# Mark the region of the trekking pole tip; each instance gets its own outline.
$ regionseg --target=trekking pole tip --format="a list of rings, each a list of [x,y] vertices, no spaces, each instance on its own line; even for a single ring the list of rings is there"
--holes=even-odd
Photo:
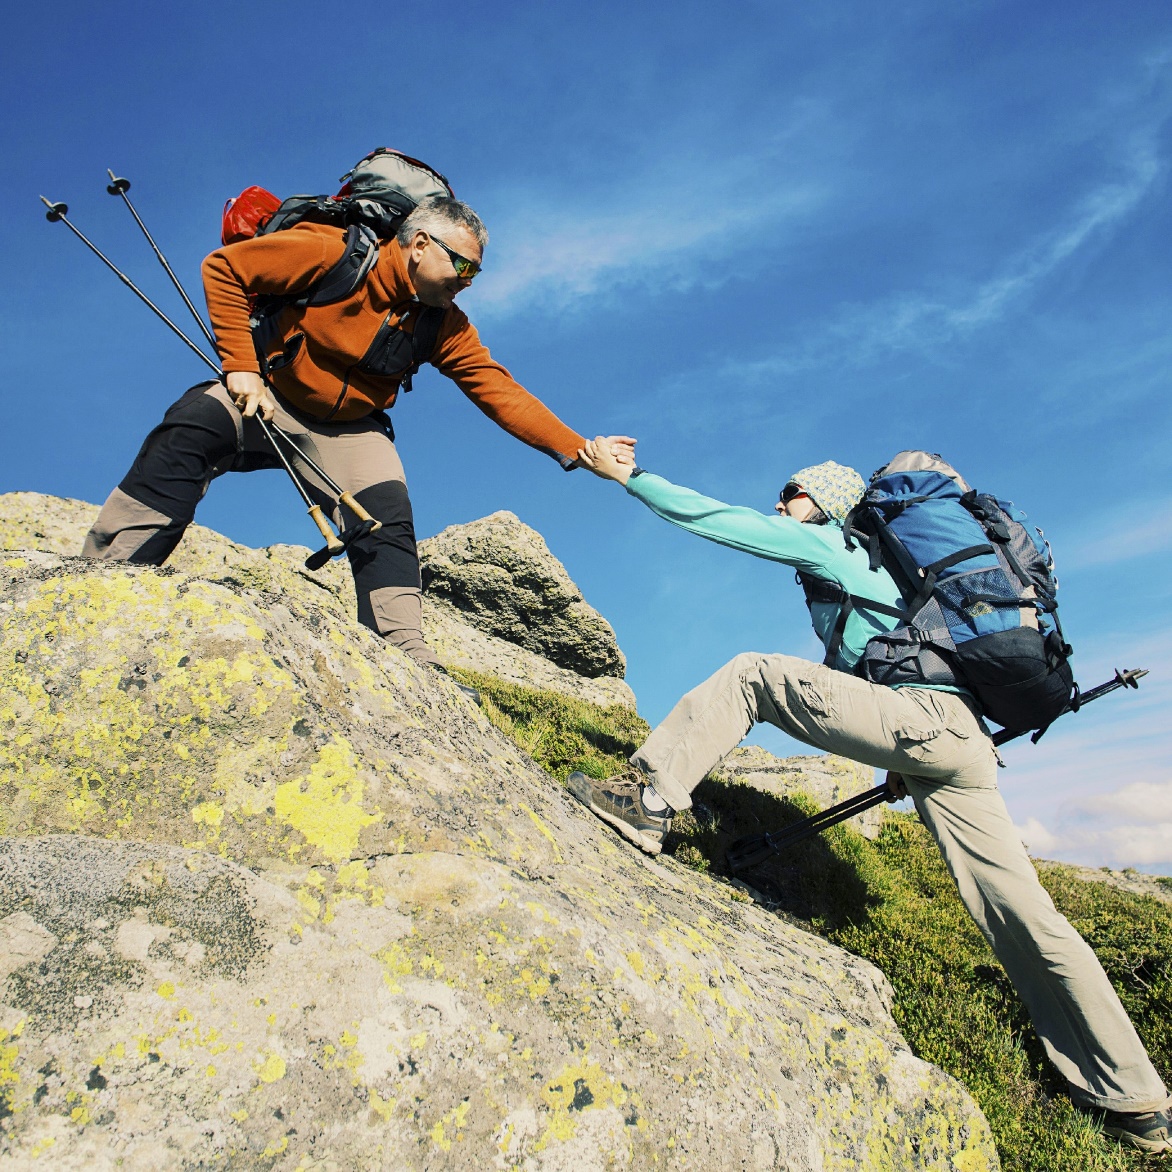
[[[48,210],[45,218],[51,222],[56,222],[62,219],[68,212],[68,206],[63,202],[52,202],[42,195],[39,197]]]
[[[112,170],[107,167],[107,172],[112,182],[107,187],[107,192],[113,196],[123,194],[130,189],[131,185],[129,180],[125,178],[116,176]]]

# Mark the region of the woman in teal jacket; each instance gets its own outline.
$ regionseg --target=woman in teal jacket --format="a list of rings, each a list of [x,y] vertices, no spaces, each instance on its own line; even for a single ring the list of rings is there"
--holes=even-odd
[[[1171,1099],[1096,957],[1044,891],[997,789],[997,753],[972,696],[954,688],[876,685],[852,673],[870,637],[895,627],[900,595],[885,569],[871,570],[864,550],[846,548],[841,525],[865,489],[856,471],[830,461],[801,470],[786,483],[773,516],[714,500],[616,459],[601,437],[578,454],[582,463],[603,478],[615,481],[665,520],[720,544],[793,567],[806,577],[813,625],[828,652],[829,664],[816,664],[783,654],[742,653],[682,698],[631,758],[628,771],[601,782],[575,772],[569,787],[579,801],[647,853],[658,854],[675,812],[690,807],[692,790],[757,722],[768,722],[808,745],[886,770],[893,797],[910,794],[958,886],[960,897],[1020,993],[1049,1057],[1066,1079],[1074,1102],[1103,1116],[1105,1131],[1147,1151],[1172,1150]],[[840,626],[841,609],[826,584],[878,605],[851,609]]]

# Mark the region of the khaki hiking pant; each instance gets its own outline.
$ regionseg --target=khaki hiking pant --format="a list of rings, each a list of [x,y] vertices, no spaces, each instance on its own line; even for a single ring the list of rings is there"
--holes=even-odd
[[[226,472],[282,467],[255,419],[244,419],[220,382],[195,385],[166,411],[163,421],[146,438],[129,472],[111,493],[83,545],[84,556],[160,566],[175,549],[212,480]],[[349,423],[323,424],[295,411],[277,395],[278,409],[273,421],[383,526],[349,547],[348,556],[355,583],[359,620],[421,663],[435,665],[437,659],[422,637],[420,575],[412,513],[403,467],[388,430],[373,416]],[[311,497],[343,529],[357,521],[302,459],[285,450]]]
[[[969,707],[959,695],[912,687],[896,690],[787,655],[741,654],[681,700],[630,760],[652,780],[655,790],[677,810],[691,806],[691,791],[743,738],[756,722],[768,722],[811,746],[878,768],[901,772],[922,819],[938,845],[963,902],[1024,1001],[1049,1057],[1071,1086],[1072,1097],[1084,1106],[1138,1113],[1166,1108],[1170,1097],[1093,951],[1059,912],[1040,883],[996,786],[996,750]]]

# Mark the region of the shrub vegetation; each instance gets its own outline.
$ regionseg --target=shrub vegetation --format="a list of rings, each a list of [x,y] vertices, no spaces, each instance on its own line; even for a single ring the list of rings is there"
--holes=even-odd
[[[962,906],[933,841],[914,814],[888,812],[878,839],[871,841],[842,825],[802,844],[746,877],[766,906],[878,965],[895,991],[894,1017],[915,1053],[949,1072],[967,1086],[990,1122],[1006,1172],[1134,1172],[1170,1168],[1167,1159],[1125,1151],[1068,1102],[1062,1081],[1046,1060],[1021,1003],[1002,969]],[[1074,868],[1039,862],[1039,876],[1055,902],[1095,950],[1166,1082],[1172,1082],[1172,904],[1080,878]],[[457,674],[481,690],[487,717],[561,782],[576,768],[600,778],[618,771],[649,729],[645,722],[624,706],[604,708],[463,671]],[[690,868],[723,876],[725,848],[737,837],[784,826],[816,810],[803,795],[783,800],[741,783],[728,784],[708,778],[695,790],[693,809],[678,816],[665,850]]]

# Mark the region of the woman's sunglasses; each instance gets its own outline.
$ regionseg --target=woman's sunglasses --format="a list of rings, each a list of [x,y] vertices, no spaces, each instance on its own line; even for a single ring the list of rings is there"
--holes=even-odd
[[[787,505],[796,498],[806,494],[806,490],[794,482],[790,482],[784,486],[780,494],[779,502],[783,505]]]

